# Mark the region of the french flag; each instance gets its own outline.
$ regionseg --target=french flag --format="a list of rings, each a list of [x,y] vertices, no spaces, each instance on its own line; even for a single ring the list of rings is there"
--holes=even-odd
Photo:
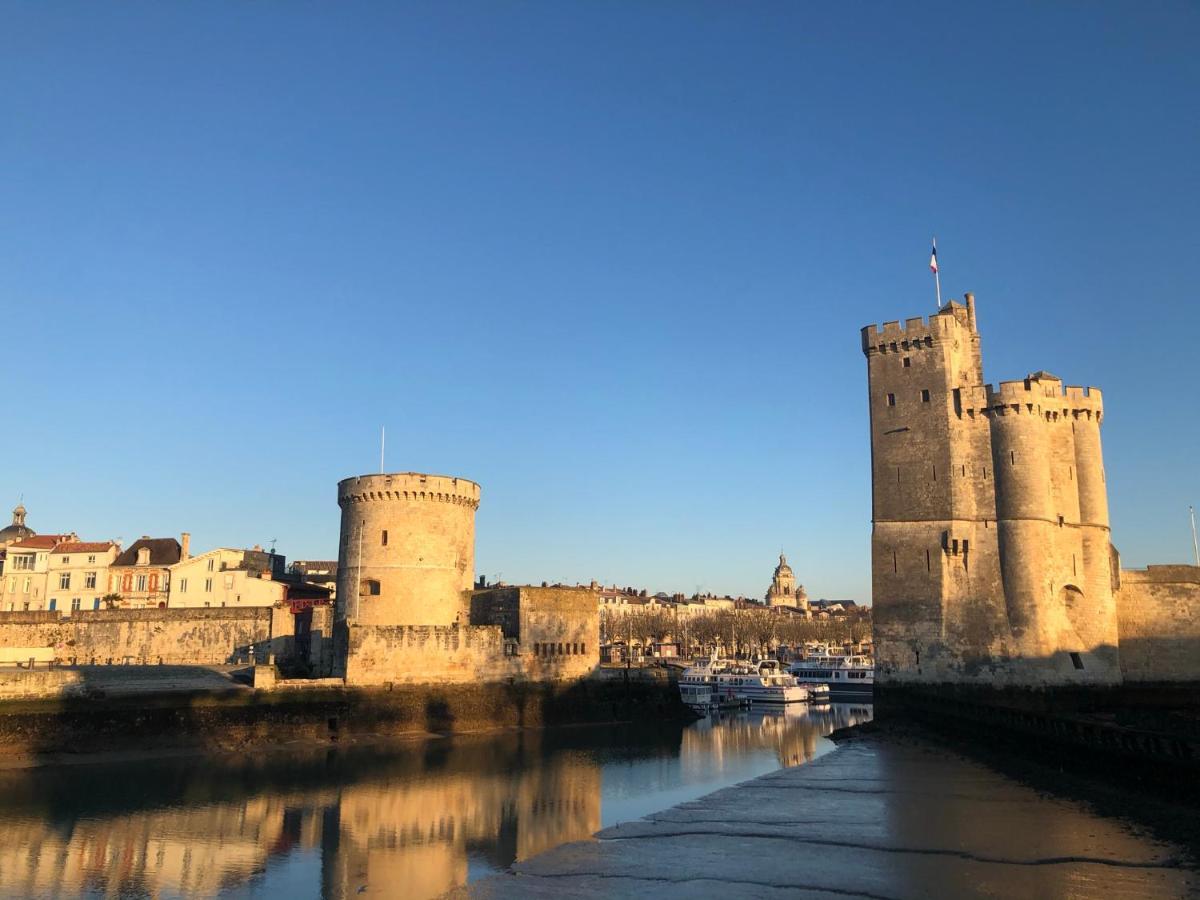
[[[936,243],[934,243],[932,249],[931,257],[929,265],[932,273],[936,275],[938,272],[937,253],[936,248]]]

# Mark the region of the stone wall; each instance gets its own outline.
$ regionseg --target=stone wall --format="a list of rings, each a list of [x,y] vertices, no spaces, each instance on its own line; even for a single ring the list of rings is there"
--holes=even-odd
[[[391,684],[573,680],[589,676],[599,664],[598,600],[594,590],[565,588],[504,587],[477,591],[470,598],[471,622],[470,626],[385,626],[351,625],[346,629],[348,648],[345,676],[347,685],[360,686]]]
[[[348,651],[345,673],[346,684],[356,686],[377,686],[388,684],[494,682],[523,677],[518,657],[506,654],[506,642],[499,626],[386,626],[352,625],[348,628]],[[508,652],[512,653],[516,645],[507,641]]]
[[[250,644],[270,649],[271,627],[271,610],[266,608],[246,609],[172,609],[78,611],[66,618],[55,612],[0,612],[0,646],[12,648],[54,647],[56,662],[67,663],[146,662],[176,664],[223,664],[243,659]]]
[[[1181,565],[1153,565],[1143,570],[1121,570],[1117,601],[1120,635],[1120,657],[1123,676],[1127,683],[1145,682],[1200,681],[1200,568]]]

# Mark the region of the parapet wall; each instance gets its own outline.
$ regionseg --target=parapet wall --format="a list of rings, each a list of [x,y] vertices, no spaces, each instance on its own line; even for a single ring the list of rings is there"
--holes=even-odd
[[[1140,570],[1121,570],[1117,600],[1121,670],[1126,683],[1149,682],[1200,682],[1200,568],[1182,565],[1162,565]]]
[[[0,647],[7,649],[53,648],[55,661],[61,663],[96,664],[134,662],[177,664],[224,664],[235,660],[251,645],[269,642],[271,635],[271,608],[235,609],[216,608],[212,609],[79,610],[66,618],[58,612],[0,612]]]

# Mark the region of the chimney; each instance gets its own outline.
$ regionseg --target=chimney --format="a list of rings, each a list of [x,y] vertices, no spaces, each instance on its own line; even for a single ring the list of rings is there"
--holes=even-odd
[[[182,532],[180,542],[181,548],[180,561],[187,561],[190,557],[190,533],[186,532]]]

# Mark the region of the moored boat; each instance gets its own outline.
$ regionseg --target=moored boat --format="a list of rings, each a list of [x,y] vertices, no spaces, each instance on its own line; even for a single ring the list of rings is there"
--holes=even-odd
[[[830,653],[826,647],[792,664],[789,668],[790,673],[801,683],[826,686],[830,697],[837,699],[853,699],[868,700],[873,697],[873,681],[874,669],[873,662],[869,657],[861,655],[841,655]]]

